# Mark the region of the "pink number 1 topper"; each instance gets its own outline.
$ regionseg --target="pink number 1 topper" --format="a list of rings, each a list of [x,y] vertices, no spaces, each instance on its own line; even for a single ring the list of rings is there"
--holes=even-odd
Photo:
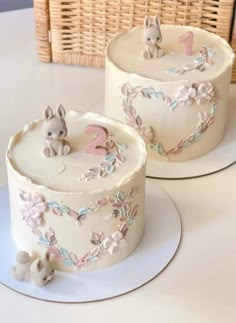
[[[108,149],[104,147],[100,146],[105,143],[108,137],[108,131],[105,127],[95,124],[91,124],[86,127],[85,132],[87,134],[93,134],[95,133],[97,135],[95,139],[90,142],[85,146],[84,151],[89,154],[97,155],[101,155],[103,156],[108,154]]]
[[[179,40],[180,42],[185,44],[185,55],[191,56],[192,54],[193,41],[194,35],[192,31],[189,31],[183,35],[179,37]]]

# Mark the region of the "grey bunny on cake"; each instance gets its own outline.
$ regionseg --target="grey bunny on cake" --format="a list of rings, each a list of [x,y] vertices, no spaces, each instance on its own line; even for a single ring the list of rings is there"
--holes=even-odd
[[[143,56],[145,59],[156,58],[157,58],[163,55],[163,51],[159,46],[159,42],[160,44],[162,40],[162,36],[160,28],[160,22],[158,16],[153,17],[153,22],[151,21],[151,17],[147,16],[145,16],[142,37],[142,41],[144,49]]]
[[[66,113],[63,106],[59,105],[56,111],[56,114],[54,114],[52,109],[48,106],[45,110],[43,115],[44,119],[42,131],[43,131],[43,136],[45,139],[45,143],[43,152],[46,157],[52,157],[58,155],[60,156],[69,154],[71,148],[68,142],[64,139],[67,135],[67,128],[65,118]]]

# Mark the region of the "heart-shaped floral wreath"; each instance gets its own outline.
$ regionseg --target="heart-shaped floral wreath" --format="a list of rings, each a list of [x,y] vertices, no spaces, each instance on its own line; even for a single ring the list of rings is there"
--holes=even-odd
[[[78,211],[72,210],[67,206],[59,204],[54,201],[47,202],[44,196],[38,193],[31,193],[21,190],[19,195],[24,204],[21,212],[24,220],[31,229],[33,234],[37,237],[39,244],[44,247],[58,259],[62,260],[65,265],[72,266],[77,270],[79,270],[86,265],[98,259],[103,255],[107,253],[111,255],[115,253],[118,249],[123,247],[126,243],[125,237],[129,229],[138,213],[138,205],[133,203],[133,200],[139,192],[138,187],[131,187],[127,193],[120,191],[115,195],[100,199],[94,202],[91,202],[89,207],[81,207]],[[90,214],[106,206],[111,207],[111,212],[105,216],[105,220],[117,218],[120,220],[117,230],[107,237],[102,231],[98,233],[94,232],[90,232],[90,241],[95,247],[91,250],[87,252],[82,256],[77,256],[73,253],[62,247],[58,244],[55,232],[51,227],[43,234],[39,229],[44,220],[43,217],[46,211],[51,210],[53,216],[61,216],[66,215],[74,219],[77,224],[81,225],[83,220]]]
[[[190,86],[180,86],[173,100],[170,96],[165,95],[162,91],[158,91],[151,87],[136,86],[134,87],[128,83],[125,83],[121,88],[122,93],[125,97],[122,103],[127,123],[137,129],[142,136],[149,147],[151,149],[155,151],[162,156],[168,157],[169,155],[178,153],[200,139],[201,135],[208,129],[208,127],[214,123],[217,105],[218,95],[216,90],[213,84],[209,82],[199,84],[195,83]],[[168,108],[173,112],[179,104],[189,106],[196,102],[199,105],[206,103],[211,103],[210,110],[205,112],[198,112],[198,118],[195,129],[192,133],[185,138],[178,140],[175,146],[167,148],[155,138],[157,137],[152,127],[142,122],[142,118],[137,113],[132,101],[139,95],[144,98],[151,99],[159,99],[166,103]]]

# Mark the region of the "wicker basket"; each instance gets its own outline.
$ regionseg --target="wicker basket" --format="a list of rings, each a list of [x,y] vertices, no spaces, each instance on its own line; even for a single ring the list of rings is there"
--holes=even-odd
[[[34,0],[36,27],[38,56],[40,61],[48,62],[52,61],[57,63],[74,64],[101,67],[104,65],[104,49],[109,39],[119,32],[138,25],[142,25],[144,16],[159,14],[161,18],[161,22],[165,24],[176,24],[197,26],[216,33],[229,41],[230,37],[230,28],[232,19],[234,0],[155,0],[151,1],[143,0],[112,0],[108,1],[102,0]],[[234,70],[234,79],[236,82],[236,73]]]

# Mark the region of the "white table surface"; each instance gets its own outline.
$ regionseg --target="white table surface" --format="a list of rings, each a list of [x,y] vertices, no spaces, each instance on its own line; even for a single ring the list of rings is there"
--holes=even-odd
[[[20,322],[29,323],[53,322],[140,323],[236,323],[236,164],[219,173],[201,178],[186,180],[151,180],[168,194],[175,204],[181,217],[183,229],[183,235],[180,247],[172,263],[156,278],[142,288],[121,297],[96,303],[78,304],[65,304],[49,303],[25,297],[0,285],[0,308],[1,322],[8,323]],[[37,63],[35,48],[33,13],[32,9],[28,9],[0,14],[0,65],[1,69],[0,78],[0,185],[6,184],[4,154],[9,136],[24,125],[28,121],[39,117],[45,105],[49,104],[54,107],[61,102],[67,109],[77,108],[83,111],[89,110],[103,112],[104,70],[97,69]],[[236,100],[236,85],[231,87],[231,102]],[[3,259],[0,258],[0,270]]]

